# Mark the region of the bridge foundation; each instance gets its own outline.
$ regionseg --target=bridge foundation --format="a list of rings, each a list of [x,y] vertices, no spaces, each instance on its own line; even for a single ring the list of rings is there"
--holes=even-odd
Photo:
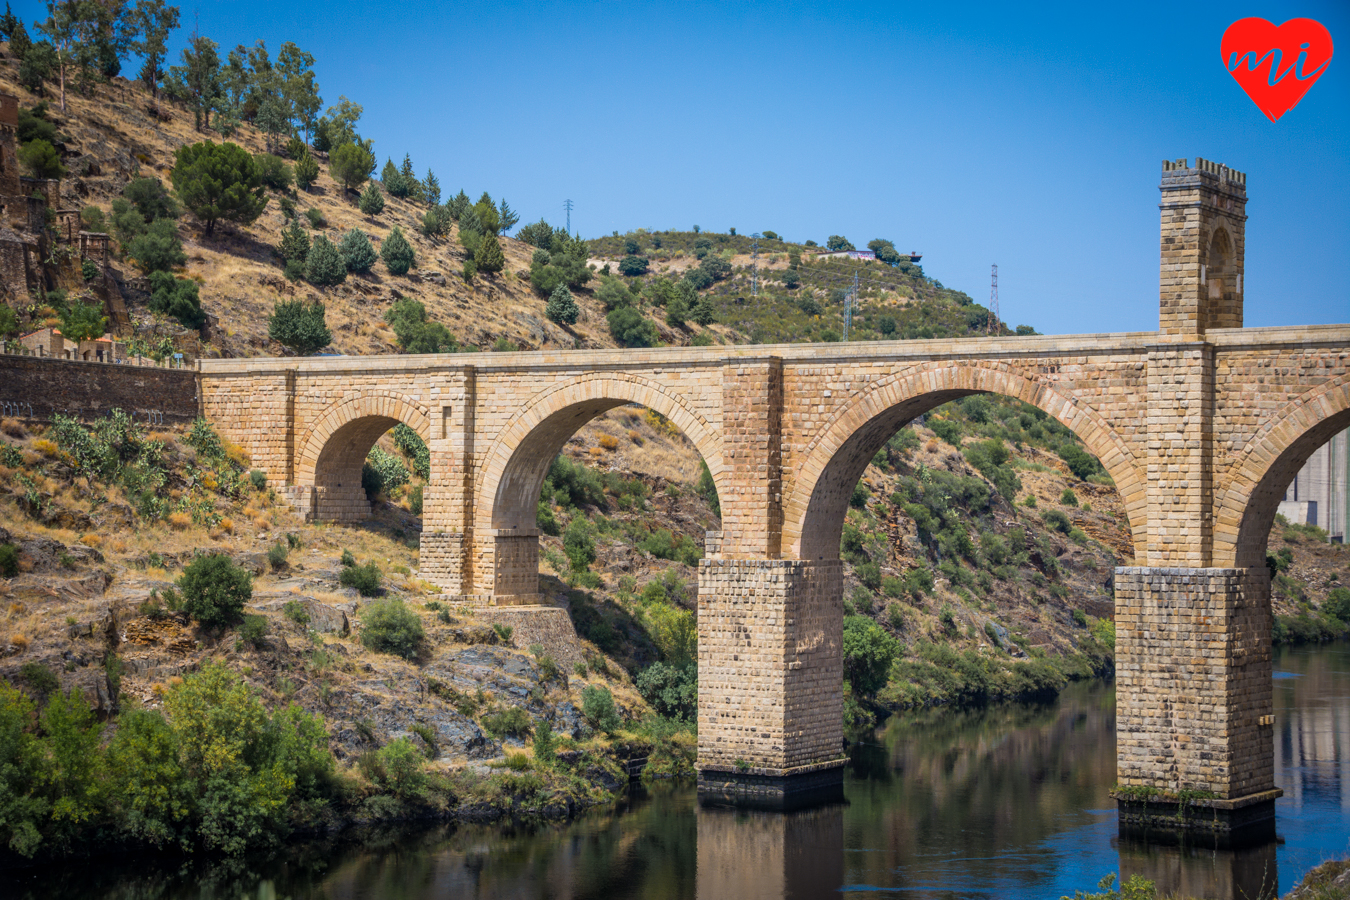
[[[1273,829],[1275,799],[1282,793],[1274,786],[1270,576],[1267,568],[1165,568],[1125,567],[1116,569],[1117,798],[1122,832],[1207,833],[1238,841],[1245,833]]]
[[[698,634],[699,680],[699,797],[704,804],[787,809],[842,800],[842,563],[838,560],[712,559],[700,562]]]

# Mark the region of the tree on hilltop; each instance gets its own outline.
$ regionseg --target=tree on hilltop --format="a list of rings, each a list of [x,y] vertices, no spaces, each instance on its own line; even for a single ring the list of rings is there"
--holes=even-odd
[[[330,174],[348,190],[356,190],[370,178],[375,166],[375,157],[371,149],[364,143],[344,143],[333,150],[330,156]]]
[[[195,129],[199,131],[210,127],[210,115],[222,94],[220,75],[221,67],[217,44],[208,38],[194,33],[181,54],[183,65],[170,67],[164,82],[166,93],[187,103],[193,108]]]
[[[854,245],[844,237],[840,235],[831,235],[827,240],[826,246],[828,250],[835,252],[846,251],[852,251],[856,249]]]
[[[265,209],[268,201],[252,155],[237,145],[228,142],[218,145],[210,141],[199,143],[177,149],[171,180],[183,204],[204,224],[207,236],[213,234],[216,222],[221,219],[246,224],[255,221]]]
[[[435,207],[440,204],[441,188],[438,178],[431,169],[428,169],[426,176],[421,183],[423,196],[426,202],[431,206]]]
[[[519,222],[520,217],[509,205],[503,197],[498,206],[499,226],[498,233],[506,233]]]
[[[179,7],[167,6],[164,0],[138,0],[132,14],[138,38],[132,42],[131,49],[144,61],[138,77],[151,92],[156,104],[156,112],[160,111],[160,84],[165,75],[164,64],[167,53],[167,36],[179,26]]]
[[[482,242],[474,257],[474,262],[478,271],[489,274],[500,272],[505,266],[504,254],[496,234],[490,232],[485,234]]]
[[[403,198],[407,196],[407,191],[404,178],[391,159],[387,158],[386,162],[381,170],[380,180],[385,190],[392,196]]]
[[[281,240],[277,248],[278,255],[287,263],[297,259],[302,263],[307,259],[310,249],[311,242],[307,233],[299,224],[298,219],[293,219],[290,225],[282,231]]]

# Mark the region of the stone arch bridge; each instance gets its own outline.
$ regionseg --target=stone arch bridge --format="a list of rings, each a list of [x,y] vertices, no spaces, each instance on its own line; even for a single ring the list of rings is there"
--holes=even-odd
[[[1350,325],[1243,329],[1241,301],[1245,176],[1201,160],[1164,163],[1160,329],[1144,333],[835,344],[308,359],[202,360],[202,410],[309,517],[352,522],[370,514],[360,479],[361,463],[378,437],[400,421],[417,431],[431,448],[431,479],[424,498],[421,575],[461,598],[485,605],[538,602],[537,500],[550,463],[577,429],[606,409],[635,402],[665,415],[690,438],[709,466],[721,500],[723,531],[711,534],[699,577],[699,769],[704,796],[785,804],[836,792],[841,782],[841,529],[852,488],[875,453],[903,424],[944,402],[981,392],[1030,402],[1072,430],[1110,473],[1125,503],[1136,565],[1116,571],[1118,768],[1121,785],[1212,793],[1216,813],[1240,822],[1273,814],[1270,586],[1264,547],[1282,491],[1313,450],[1350,423]]]

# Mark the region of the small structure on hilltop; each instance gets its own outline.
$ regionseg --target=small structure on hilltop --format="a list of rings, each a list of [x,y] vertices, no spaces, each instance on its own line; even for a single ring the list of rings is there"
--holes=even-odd
[[[80,210],[61,206],[61,180],[32,178],[21,175],[18,153],[18,97],[0,92],[0,300],[17,309],[45,290],[90,288],[103,303],[111,331],[117,334],[129,328],[131,323],[118,288],[109,269],[109,235],[81,230]],[[87,259],[97,268],[97,275],[86,280],[84,263]]]

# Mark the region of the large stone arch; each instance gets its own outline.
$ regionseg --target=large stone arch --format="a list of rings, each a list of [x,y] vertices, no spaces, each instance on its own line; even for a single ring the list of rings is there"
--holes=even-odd
[[[584,424],[606,410],[631,403],[640,404],[666,417],[692,441],[707,465],[719,491],[723,490],[722,442],[719,428],[697,412],[685,399],[659,383],[636,375],[599,373],[582,376],[551,387],[530,400],[491,444],[482,460],[475,483],[475,528],[534,533],[537,502],[549,467],[568,439]]]
[[[430,438],[430,415],[422,405],[397,392],[389,391],[365,391],[334,402],[319,414],[296,442],[294,482],[298,487],[314,487],[313,516],[321,521],[357,522],[369,517],[370,505],[361,486],[361,467],[368,453],[381,436],[399,423],[408,424],[426,441]]]
[[[844,405],[804,448],[790,498],[785,502],[784,555],[806,560],[836,558],[847,504],[853,488],[870,460],[892,435],[907,422],[948,401],[973,394],[994,393],[1021,400],[1039,408],[1074,432],[1100,461],[1115,482],[1127,513],[1137,555],[1142,559],[1147,531],[1146,485],[1139,472],[1138,461],[1126,443],[1093,408],[1045,383],[1028,377],[1009,366],[970,365],[957,363],[906,370],[879,381]]]
[[[1264,565],[1267,541],[1280,500],[1294,477],[1316,450],[1339,432],[1350,426],[1350,373],[1334,379],[1312,390],[1283,408],[1282,415],[1267,422],[1248,443],[1232,468],[1217,508],[1213,558],[1216,566],[1257,567]]]

